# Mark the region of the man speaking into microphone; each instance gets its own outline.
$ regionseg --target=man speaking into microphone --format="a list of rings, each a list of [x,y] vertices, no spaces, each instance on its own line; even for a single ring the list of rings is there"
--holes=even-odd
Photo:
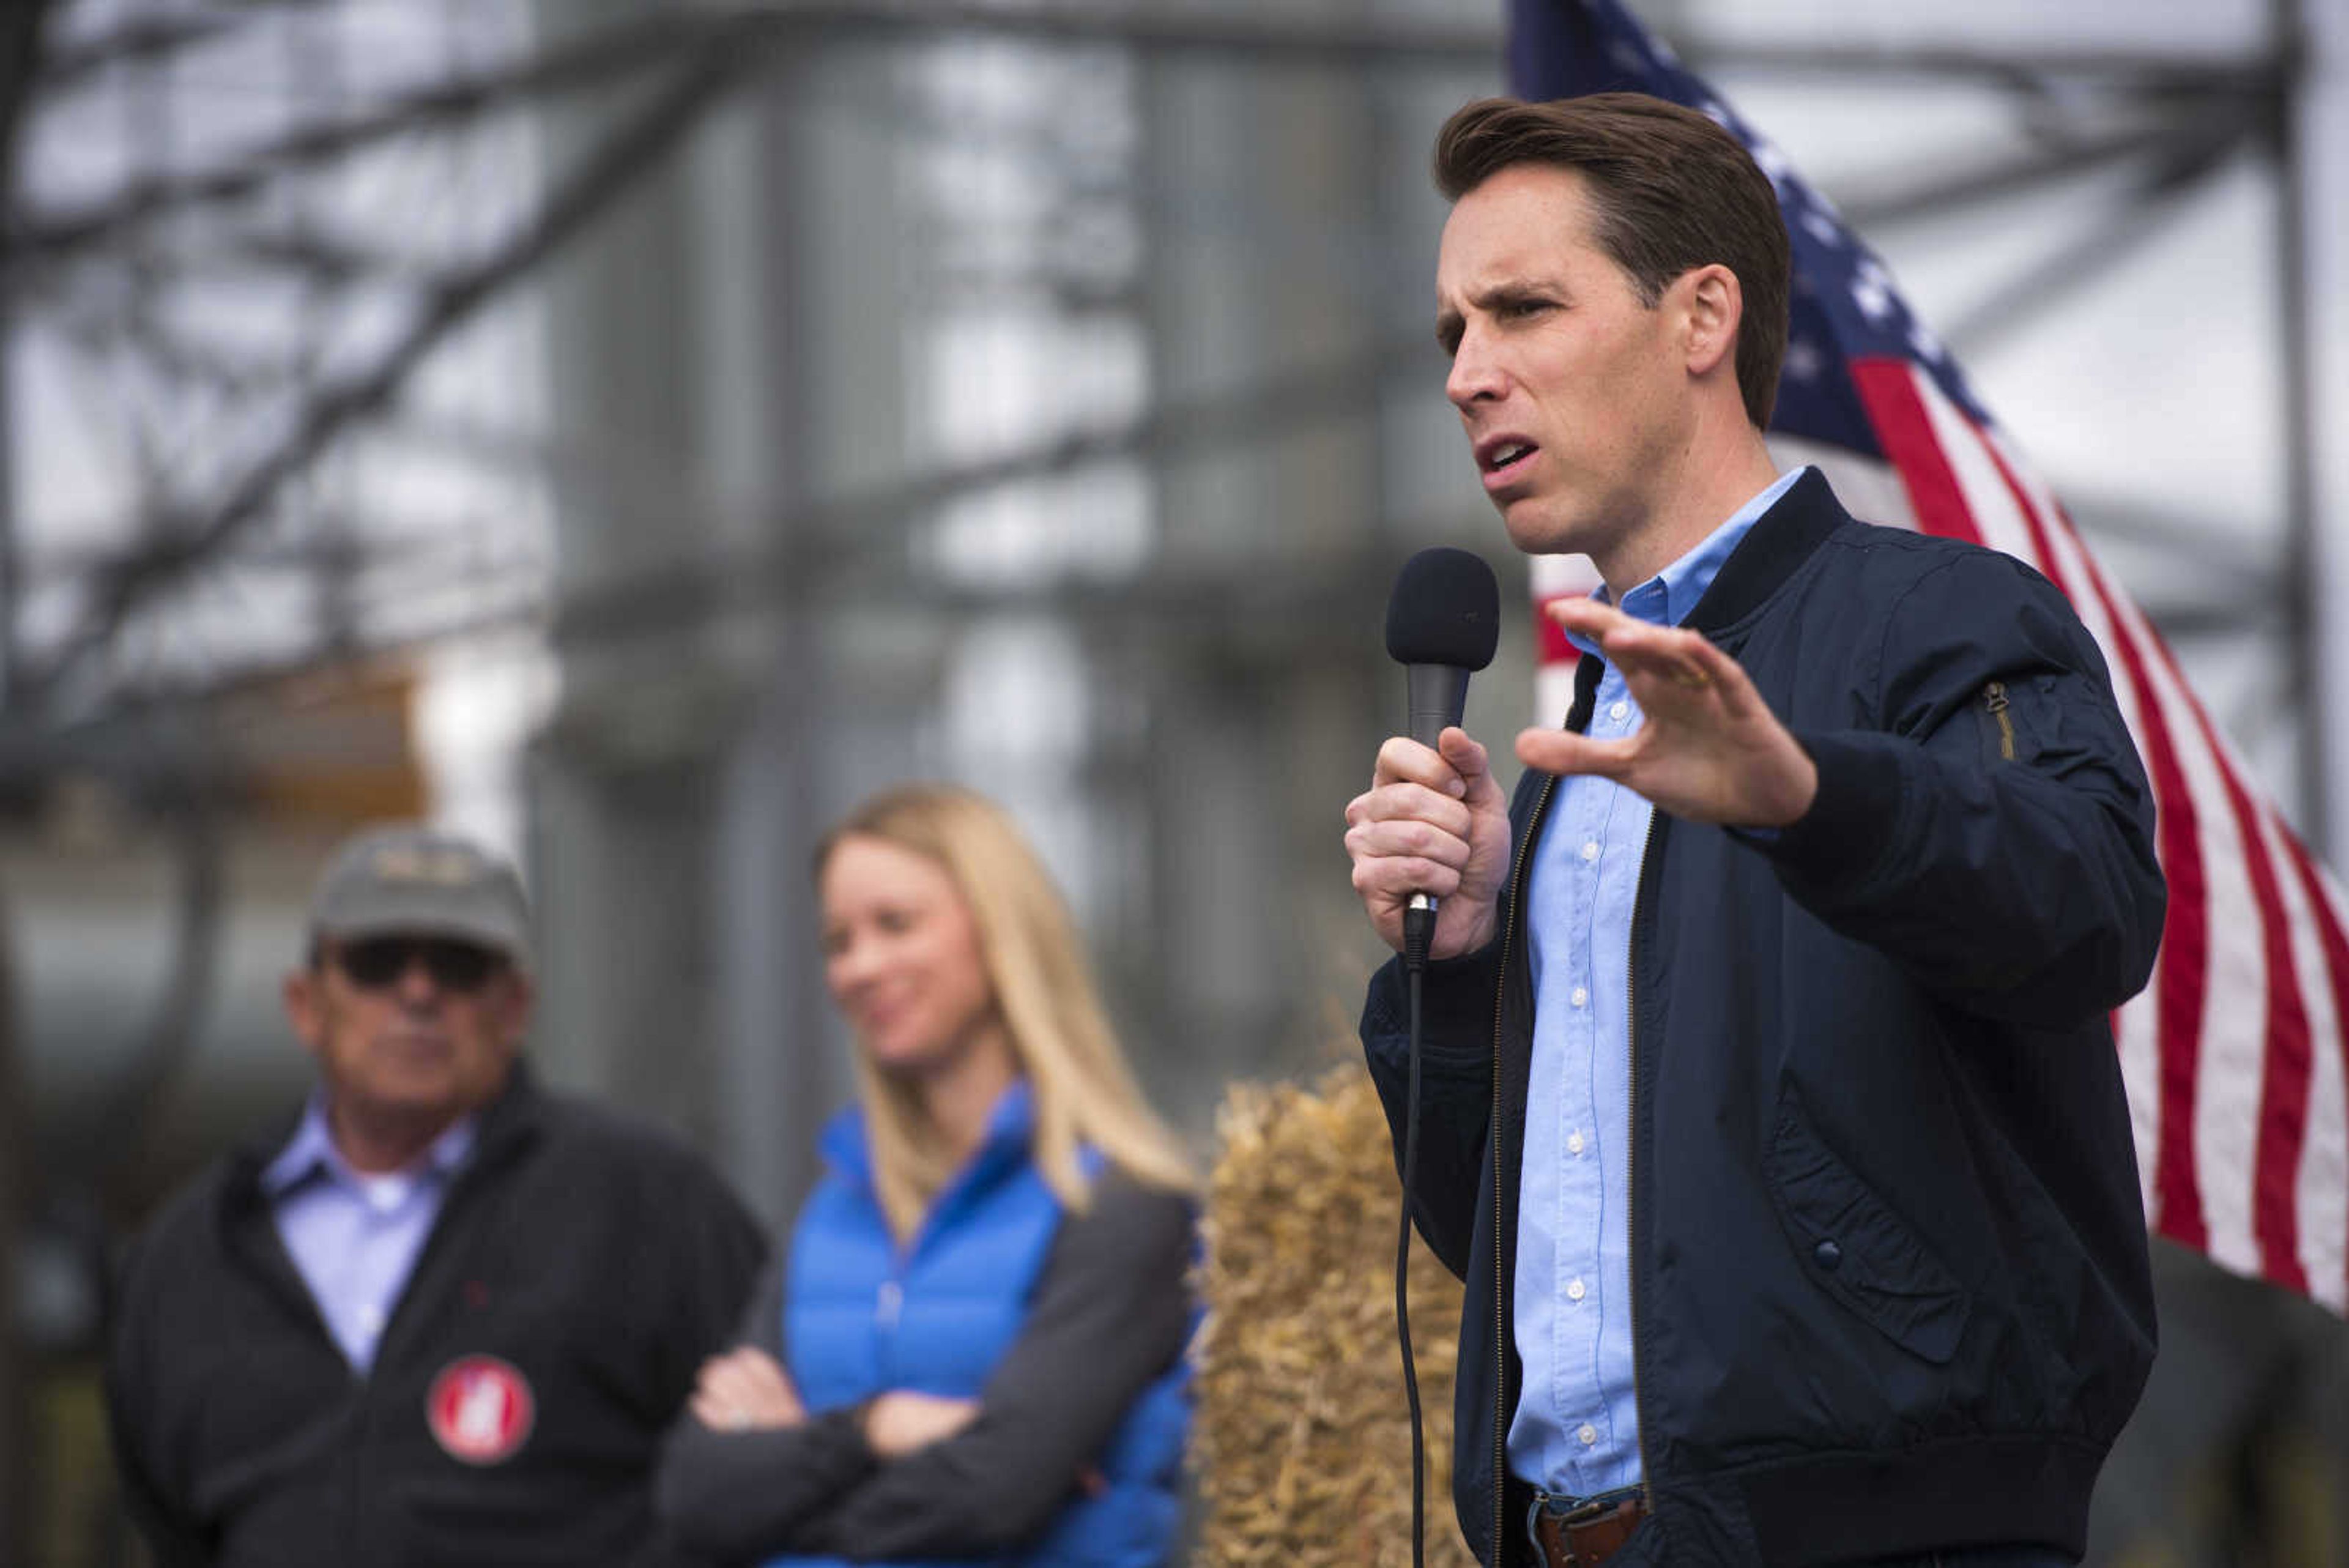
[[[1506,802],[1478,742],[1450,727],[1435,747],[1392,738],[1346,815],[1354,884],[1382,938],[1399,949],[1411,898],[1433,896],[1413,1215],[1432,1249],[1466,1282],[1458,1378],[1454,1499],[1467,1540],[1486,1564],[1903,1564],[2031,1568],[2079,1559],[2094,1479],[2147,1376],[2156,1331],[2129,1121],[2106,1014],[2147,981],[2166,904],[2147,784],[2095,643],[2053,586],[2006,556],[1850,519],[1816,471],[1778,472],[1764,442],[1788,324],[1789,247],[1770,183],[1734,139],[1701,114],[1630,94],[1542,104],[1472,103],[1441,131],[1435,177],[1451,202],[1435,281],[1448,388],[1486,492],[1520,551],[1587,553],[1606,586],[1553,611],[1583,656],[1567,725],[1517,736],[1525,778]],[[1409,1011],[1401,960],[1373,979],[1361,1023],[1370,1065],[1402,1144]]]

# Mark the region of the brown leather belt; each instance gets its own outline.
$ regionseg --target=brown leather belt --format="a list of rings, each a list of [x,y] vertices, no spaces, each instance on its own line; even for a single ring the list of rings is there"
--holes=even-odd
[[[1596,1568],[1622,1547],[1650,1511],[1644,1496],[1635,1495],[1561,1513],[1537,1503],[1528,1519],[1530,1533],[1547,1568]]]

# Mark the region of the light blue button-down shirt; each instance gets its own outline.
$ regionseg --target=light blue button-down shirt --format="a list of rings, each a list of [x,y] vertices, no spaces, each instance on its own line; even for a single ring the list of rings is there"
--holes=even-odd
[[[260,1175],[261,1189],[271,1202],[276,1229],[330,1332],[357,1372],[369,1370],[382,1333],[440,1209],[450,1180],[474,1147],[475,1118],[462,1117],[441,1134],[417,1161],[399,1172],[374,1175],[354,1171],[334,1142],[322,1099],[314,1096],[294,1137]]]
[[[1633,1368],[1628,1225],[1630,1072],[1629,994],[1630,925],[1652,807],[1644,798],[1603,778],[1582,776],[1561,780],[1536,850],[1528,892],[1530,963],[1537,1006],[1519,1199],[1514,1332],[1525,1375],[1507,1443],[1512,1471],[1554,1495],[1580,1497],[1636,1484],[1642,1479]],[[1748,529],[1800,475],[1785,473],[1689,553],[1624,597],[1621,611],[1652,624],[1677,625],[1687,618]],[[1619,673],[1608,666],[1599,682],[1587,734],[1609,740],[1635,733],[1643,717]]]

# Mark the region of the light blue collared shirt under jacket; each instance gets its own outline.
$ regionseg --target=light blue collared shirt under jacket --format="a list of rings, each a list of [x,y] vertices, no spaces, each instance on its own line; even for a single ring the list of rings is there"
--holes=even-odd
[[[357,1372],[369,1371],[380,1337],[440,1210],[450,1179],[472,1149],[476,1125],[470,1116],[453,1124],[408,1169],[373,1176],[353,1170],[334,1142],[321,1098],[314,1096],[295,1136],[261,1174],[260,1187],[272,1204],[276,1229],[330,1332]]]
[[[1530,958],[1536,1008],[1514,1280],[1515,1336],[1525,1376],[1507,1444],[1511,1470],[1552,1495],[1581,1497],[1636,1484],[1642,1479],[1633,1368],[1628,1231],[1630,1055],[1628,1021],[1630,923],[1652,808],[1644,798],[1603,778],[1562,779],[1537,846],[1528,891]],[[1757,495],[1688,554],[1625,596],[1620,610],[1649,623],[1677,626],[1687,618],[1748,529],[1800,475],[1796,469]],[[1597,740],[1633,734],[1643,718],[1618,670],[1605,669],[1587,732]],[[1586,658],[1597,649],[1576,639]]]

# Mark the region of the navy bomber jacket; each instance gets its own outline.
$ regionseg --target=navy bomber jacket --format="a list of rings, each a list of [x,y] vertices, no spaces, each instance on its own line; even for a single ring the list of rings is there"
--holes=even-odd
[[[2155,1346],[2155,1319],[2132,1137],[2107,1012],[2145,984],[2161,932],[2167,894],[2153,848],[2151,797],[2095,645],[2055,587],[2007,556],[1852,520],[1813,471],[1754,525],[1689,619],[1741,664],[1818,765],[1818,795],[1806,817],[1772,836],[1656,816],[1643,863],[1632,931],[1631,1301],[1643,1465],[1653,1513],[1616,1564],[1812,1564],[1995,1542],[2042,1542],[2080,1553],[2093,1479],[2140,1391]],[[1515,854],[1494,943],[1428,967],[1415,1221],[1434,1251],[1466,1282],[1456,1397],[1454,1501],[1466,1538],[1485,1563],[1522,1562],[1526,1488],[1506,1474],[1505,1438],[1519,1390],[1511,1296],[1534,1006],[1519,907],[1555,776],[1528,772],[1511,807]],[[1361,1033],[1401,1153],[1405,1111],[1407,992],[1399,960],[1372,980]],[[1586,658],[1569,728],[1587,723],[1599,666]]]

